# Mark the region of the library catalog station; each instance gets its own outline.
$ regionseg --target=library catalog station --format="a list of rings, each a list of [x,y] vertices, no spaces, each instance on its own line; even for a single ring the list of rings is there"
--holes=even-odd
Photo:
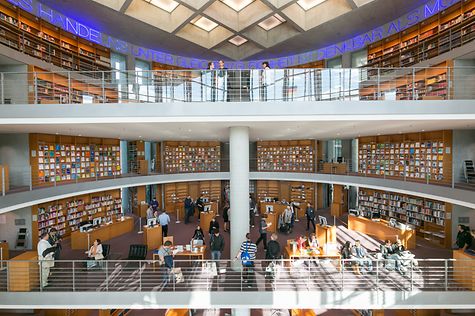
[[[75,316],[226,316],[321,316],[440,316],[475,315],[475,0],[0,0],[0,315]]]

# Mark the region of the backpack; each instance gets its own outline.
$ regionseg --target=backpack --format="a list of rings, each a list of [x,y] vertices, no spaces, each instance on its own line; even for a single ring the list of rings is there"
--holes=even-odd
[[[250,253],[249,255],[248,248],[248,241],[246,241],[246,247],[245,251],[241,252],[240,258],[241,256],[242,265],[246,267],[252,266],[253,262],[251,260]]]

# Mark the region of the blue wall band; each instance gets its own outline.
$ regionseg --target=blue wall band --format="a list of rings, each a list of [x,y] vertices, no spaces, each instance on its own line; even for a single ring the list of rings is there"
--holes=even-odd
[[[124,54],[132,55],[139,59],[192,69],[206,69],[208,60],[194,58],[175,55],[135,45],[113,37],[81,23],[54,10],[35,0],[6,0],[14,5],[62,29],[94,43],[107,47],[116,52]],[[435,15],[461,0],[431,0],[420,7],[391,22],[345,41],[319,49],[299,54],[271,59],[267,59],[272,68],[284,68],[336,57],[346,53],[362,49],[368,45],[402,31],[418,23]],[[262,60],[254,60],[252,61],[226,61],[226,67],[234,69],[260,68]]]

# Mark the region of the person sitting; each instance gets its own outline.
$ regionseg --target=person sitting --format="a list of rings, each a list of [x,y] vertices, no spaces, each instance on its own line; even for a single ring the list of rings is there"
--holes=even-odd
[[[366,271],[371,272],[372,270],[372,264],[371,260],[368,255],[367,251],[361,244],[359,240],[356,240],[354,245],[352,249],[352,255],[356,261],[356,273],[359,274],[366,272]]]
[[[352,253],[351,251],[352,247],[350,241],[346,241],[344,245],[341,247],[340,252],[342,259],[347,260],[348,260],[352,258]]]
[[[319,252],[319,245],[318,240],[315,233],[312,233],[308,242],[310,249],[312,249],[314,252],[317,251]]]
[[[307,248],[307,237],[303,235],[301,235],[296,239],[297,247],[297,248],[299,251]]]
[[[88,255],[87,268],[91,268],[97,265],[97,260],[101,260],[104,259],[103,252],[102,244],[100,239],[95,239],[92,246],[90,248],[88,252]]]
[[[191,238],[194,240],[199,240],[203,241],[204,239],[204,233],[201,227],[198,225],[195,230],[194,233],[193,237]]]

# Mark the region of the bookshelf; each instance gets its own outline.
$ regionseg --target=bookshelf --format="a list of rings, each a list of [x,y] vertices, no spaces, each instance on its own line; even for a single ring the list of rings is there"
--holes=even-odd
[[[165,209],[168,211],[172,211],[178,205],[182,206],[185,199],[189,194],[194,201],[202,194],[204,198],[208,198],[210,202],[214,202],[222,199],[221,198],[222,188],[221,181],[202,181],[196,182],[180,182],[176,183],[164,184],[165,204]]]
[[[314,140],[295,140],[291,141],[263,141],[257,142],[257,171],[263,171],[288,172],[315,172],[315,167],[316,145]]]
[[[397,34],[372,44],[368,46],[368,61],[365,67],[378,68],[407,67],[442,54],[450,50],[469,42],[475,38],[475,1],[471,0],[465,0],[457,3],[436,15],[413,26]]]
[[[168,141],[163,143],[164,151],[164,169],[165,173],[183,173],[206,172],[219,172],[221,168],[221,143],[212,141],[194,142],[188,142]]]
[[[365,217],[371,218],[371,213],[375,213],[380,214],[381,218],[388,220],[393,218],[402,223],[412,225],[416,230],[417,234],[431,241],[436,244],[446,247],[451,247],[451,220],[452,204],[408,195],[382,191],[365,189],[359,188],[358,201],[359,209]]]
[[[359,173],[372,176],[387,177],[396,179],[407,178],[413,181],[419,181],[424,182],[428,180],[432,182],[443,183],[451,183],[452,179],[452,131],[434,131],[427,132],[377,136],[373,137],[363,137],[359,138],[358,158],[359,160]]]
[[[113,139],[107,139],[60,135],[38,134],[30,134],[29,138],[30,150],[30,161],[33,186],[38,186],[51,185],[62,182],[86,181],[97,178],[106,178],[121,175],[120,158],[120,141]]]
[[[130,141],[126,143],[128,147],[127,153],[128,157],[128,172],[131,173],[139,173],[140,169],[140,161],[144,161],[145,159],[145,143],[142,141]]]
[[[37,227],[33,227],[33,231],[37,228],[38,234],[34,234],[34,238],[38,238],[42,233],[54,227],[59,231],[63,238],[70,236],[70,233],[78,229],[81,222],[87,220],[92,220],[95,218],[101,217],[107,221],[113,220],[122,214],[122,203],[120,190],[113,190],[98,193],[88,194],[41,204],[32,207],[32,215],[37,217],[37,221],[32,222]]]
[[[315,184],[310,182],[285,181],[265,180],[256,180],[256,194],[257,202],[264,201],[266,197],[269,198],[277,198],[280,200],[284,199],[288,202],[297,202],[303,205],[302,215],[306,207],[304,204],[308,202],[315,204]]]
[[[63,30],[29,13],[3,1],[0,7],[0,43],[28,55],[42,60],[67,70],[76,71],[82,71],[86,76],[99,78],[102,74],[94,72],[111,70],[110,49],[88,41]],[[106,79],[111,79],[110,74],[106,74]]]

